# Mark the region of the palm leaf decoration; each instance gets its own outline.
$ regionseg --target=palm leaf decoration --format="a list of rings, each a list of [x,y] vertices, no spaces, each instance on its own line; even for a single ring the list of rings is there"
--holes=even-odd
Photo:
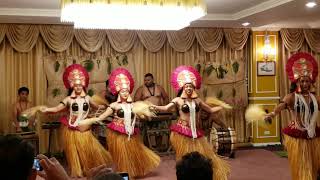
[[[205,69],[207,76],[211,76],[210,75],[214,69],[215,70],[216,70],[213,66],[212,64],[210,65]]]
[[[201,65],[202,64],[198,63],[195,65],[195,68],[200,74],[201,70]]]
[[[60,65],[59,61],[55,61],[54,66],[54,71],[57,72],[59,71]]]
[[[96,60],[98,67],[99,70],[100,68],[100,66],[101,60],[99,59]]]
[[[61,90],[57,88],[54,88],[52,91],[52,96],[55,97],[59,96],[61,94]]]
[[[234,88],[232,88],[232,97],[235,97],[236,95],[236,89]]]
[[[238,62],[236,60],[232,65],[232,66],[233,71],[236,75],[239,69],[239,65],[240,66]]]
[[[120,56],[118,54],[116,57],[117,64],[120,66],[122,65],[120,60]]]
[[[111,57],[107,57],[106,59],[107,63],[107,67],[108,65],[107,69],[107,73],[110,74],[112,69],[112,64],[110,58]]]
[[[83,63],[84,68],[89,72],[91,72],[93,70],[94,66],[94,62],[90,59],[89,60],[85,60]]]
[[[224,69],[222,65],[219,65],[217,72],[216,70],[217,76],[218,79],[222,79],[225,77],[225,73],[226,74],[229,72],[225,69]]]
[[[94,90],[93,89],[89,89],[87,94],[91,97],[94,95]]]
[[[128,65],[128,59],[127,55],[123,55],[122,64],[124,65]]]
[[[219,91],[217,94],[217,98],[220,99],[223,97],[223,92],[224,91],[220,90]]]
[[[64,68],[68,67],[67,66],[67,60],[64,60],[63,65]]]

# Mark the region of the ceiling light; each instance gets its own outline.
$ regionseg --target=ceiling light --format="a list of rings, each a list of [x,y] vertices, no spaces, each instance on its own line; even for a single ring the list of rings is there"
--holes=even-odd
[[[316,2],[310,2],[306,3],[306,5],[308,8],[312,8],[316,6],[317,5]]]
[[[206,5],[204,0],[125,0],[75,0],[77,1],[69,0],[61,0],[61,22],[73,22],[75,28],[94,29],[123,29],[146,30],[178,30],[190,25],[191,22],[202,17],[202,16],[206,15]]]
[[[246,23],[242,23],[242,26],[247,26],[251,24],[248,22],[244,22]]]

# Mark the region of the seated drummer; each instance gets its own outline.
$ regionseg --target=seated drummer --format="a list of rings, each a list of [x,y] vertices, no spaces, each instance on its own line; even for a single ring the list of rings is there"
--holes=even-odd
[[[169,103],[169,98],[163,87],[155,83],[154,82],[154,78],[152,74],[151,73],[147,73],[144,77],[144,85],[140,86],[137,90],[134,97],[134,101],[148,101],[155,105],[165,105]]]
[[[13,119],[13,124],[15,127],[15,132],[19,132],[32,130],[34,127],[34,118],[30,119],[29,120],[22,116],[21,117],[21,113],[25,110],[30,108],[34,106],[33,105],[32,102],[28,100],[29,93],[29,89],[26,87],[22,87],[18,89],[18,98],[16,102],[14,103],[13,108],[13,116],[12,121]]]
[[[134,96],[134,101],[146,101],[150,102],[155,105],[165,105],[169,103],[169,98],[163,87],[155,83],[153,75],[151,73],[147,73],[144,77],[144,85],[140,86],[136,91],[135,95]],[[151,145],[148,146],[158,147],[162,146],[162,135],[158,134],[156,137],[152,136],[151,139]],[[150,126],[147,128],[150,128],[155,129],[160,128],[162,122],[151,122],[146,126]],[[145,143],[147,143],[147,141],[145,138]]]

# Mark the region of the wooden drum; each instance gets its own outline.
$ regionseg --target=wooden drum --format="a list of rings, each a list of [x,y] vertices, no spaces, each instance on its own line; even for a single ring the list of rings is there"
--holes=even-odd
[[[234,129],[232,128],[222,129],[218,129],[212,128],[210,133],[209,140],[217,154],[228,157],[233,158],[235,157],[235,152],[236,134]]]

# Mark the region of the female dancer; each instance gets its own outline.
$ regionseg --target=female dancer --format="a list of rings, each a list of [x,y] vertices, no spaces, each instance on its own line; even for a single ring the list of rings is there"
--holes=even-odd
[[[97,118],[93,118],[85,120],[81,124],[85,126],[104,119],[112,114],[115,119],[108,125],[107,136],[107,145],[119,172],[128,172],[131,177],[143,176],[159,165],[161,158],[145,146],[140,139],[138,130],[135,126],[136,116],[138,116],[131,111],[134,107],[131,96],[130,95],[134,87],[134,81],[129,71],[123,68],[117,68],[110,73],[109,84],[111,91],[114,95],[118,95],[117,101],[111,104],[104,113]]]
[[[103,147],[93,135],[90,129],[90,126],[80,127],[79,123],[87,117],[91,105],[98,108],[98,105],[94,103],[86,93],[85,87],[87,89],[89,81],[89,76],[86,70],[80,64],[74,64],[67,67],[63,75],[64,86],[71,91],[71,95],[67,96],[58,106],[50,108],[42,107],[39,111],[46,112],[58,112],[66,108],[69,108],[69,117],[62,117],[60,120],[62,124],[62,134],[63,146],[67,161],[70,168],[72,178],[73,177],[83,177],[89,169],[104,164],[111,165],[112,161],[110,153],[103,148]]]
[[[295,88],[292,92],[285,96],[278,106],[270,113],[265,116],[265,120],[270,120],[283,110],[288,109],[291,114],[292,120],[289,126],[283,129],[284,137],[284,144],[288,152],[288,157],[290,165],[292,178],[294,180],[313,180],[317,179],[317,173],[320,167],[320,128],[315,125],[318,117],[319,108],[319,97],[316,97],[313,93],[312,88],[318,74],[318,66],[316,61],[309,53],[298,53],[291,56],[286,65],[286,70],[290,80]]]
[[[226,180],[229,173],[229,168],[228,164],[217,156],[214,152],[211,145],[207,141],[204,136],[204,132],[197,127],[198,122],[200,118],[200,108],[210,113],[213,113],[222,109],[222,107],[218,106],[212,108],[203,102],[198,96],[195,90],[200,88],[201,84],[201,78],[199,74],[193,67],[189,66],[181,66],[176,68],[171,77],[171,83],[175,90],[180,92],[177,97],[172,100],[168,105],[164,106],[153,106],[158,110],[163,111],[167,111],[175,106],[177,108],[180,116],[176,124],[174,124],[170,127],[171,131],[170,140],[176,152],[176,159],[179,160],[184,155],[191,152],[196,151],[212,159],[214,172],[214,179],[222,180]]]

